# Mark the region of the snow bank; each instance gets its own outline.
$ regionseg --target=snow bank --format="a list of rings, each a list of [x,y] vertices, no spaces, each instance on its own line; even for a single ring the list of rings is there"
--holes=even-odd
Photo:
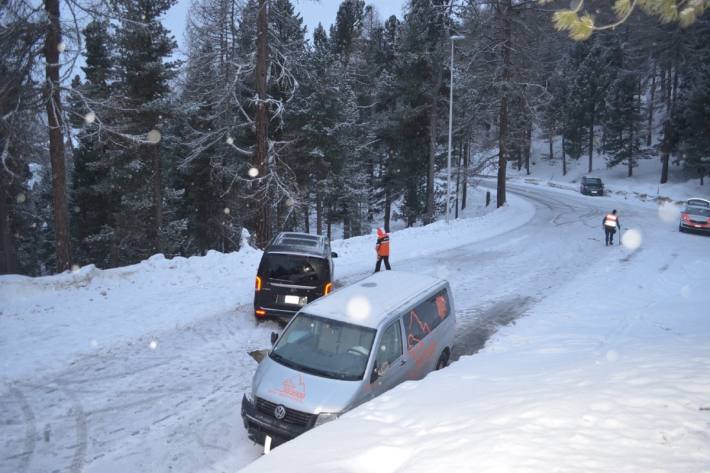
[[[261,253],[246,246],[242,251],[226,255],[212,251],[203,257],[165,259],[162,255],[156,255],[136,265],[100,271],[93,264],[74,271],[46,277],[0,276],[0,341],[3,377],[14,378],[24,374],[60,368],[78,354],[93,352],[108,345],[125,341],[158,337],[161,331],[174,328],[203,317],[228,311],[249,302],[248,291],[234,289],[252,287],[255,268]]]

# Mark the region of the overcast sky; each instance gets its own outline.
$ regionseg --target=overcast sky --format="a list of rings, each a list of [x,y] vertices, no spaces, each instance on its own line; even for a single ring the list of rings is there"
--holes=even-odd
[[[292,0],[296,10],[300,12],[308,29],[308,39],[312,38],[312,32],[320,21],[326,29],[333,23],[341,0]],[[165,20],[165,25],[175,36],[182,52],[184,49],[185,42],[183,38],[188,10],[192,0],[178,0],[177,4],[168,11]],[[365,2],[375,6],[383,21],[393,14],[402,19],[402,8],[407,0],[372,0]]]

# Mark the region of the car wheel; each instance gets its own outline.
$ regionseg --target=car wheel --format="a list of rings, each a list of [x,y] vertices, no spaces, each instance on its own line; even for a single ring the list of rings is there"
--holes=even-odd
[[[448,363],[449,357],[448,348],[441,353],[435,369],[438,370],[442,369],[446,367]]]
[[[679,225],[679,229],[678,227],[679,232],[684,233],[685,231],[685,229],[681,226],[683,225]]]

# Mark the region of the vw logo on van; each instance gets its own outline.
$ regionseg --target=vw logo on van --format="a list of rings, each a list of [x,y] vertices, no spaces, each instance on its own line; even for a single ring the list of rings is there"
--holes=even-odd
[[[276,419],[281,420],[285,417],[286,413],[286,410],[284,406],[280,405],[279,405],[275,408],[274,413],[274,415]]]

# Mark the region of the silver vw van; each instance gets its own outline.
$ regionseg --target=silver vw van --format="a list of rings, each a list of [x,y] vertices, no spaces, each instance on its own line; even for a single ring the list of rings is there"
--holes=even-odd
[[[280,335],[272,334],[272,349],[259,365],[253,379],[251,389],[243,396],[241,414],[246,428],[252,440],[263,444],[267,435],[271,437],[273,446],[288,440],[309,429],[335,419],[343,413],[407,380],[421,379],[430,371],[446,366],[451,353],[455,327],[454,305],[449,284],[445,281],[428,276],[396,271],[383,271],[354,284],[338,290],[303,307],[293,318]]]

